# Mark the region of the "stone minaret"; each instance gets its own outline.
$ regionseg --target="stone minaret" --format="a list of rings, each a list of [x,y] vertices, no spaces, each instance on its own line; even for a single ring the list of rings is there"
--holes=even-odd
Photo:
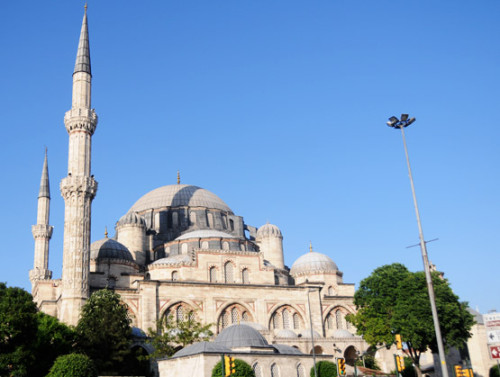
[[[53,230],[53,227],[49,225],[50,199],[50,192],[47,157],[47,149],[45,155],[38,198],[37,224],[32,226],[32,233],[35,241],[34,260],[34,266],[29,274],[32,285],[32,290],[34,290],[37,281],[51,279],[52,273],[48,268],[49,248],[49,242],[51,238]]]
[[[61,182],[60,186],[62,195],[65,201],[65,210],[63,256],[62,291],[58,317],[64,322],[71,325],[77,325],[81,309],[89,295],[89,269],[90,249],[91,203],[96,194],[97,188],[97,183],[91,174],[91,139],[97,124],[97,115],[91,107],[91,71],[87,17],[87,13],[85,8],[73,77],[72,108],[65,114],[64,121],[69,138],[68,175]]]

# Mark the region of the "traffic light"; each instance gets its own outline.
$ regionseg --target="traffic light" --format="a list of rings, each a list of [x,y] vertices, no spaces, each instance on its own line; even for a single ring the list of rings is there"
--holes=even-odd
[[[404,357],[402,356],[396,356],[396,360],[397,368],[398,372],[402,372],[405,368]]]
[[[235,369],[236,365],[235,363],[235,359],[234,357],[230,357],[231,365],[231,374],[235,374],[236,370]]]
[[[225,377],[229,377],[231,374],[231,361],[229,356],[225,355],[224,356],[224,375]]]
[[[344,358],[338,358],[337,361],[338,370],[338,374],[341,376],[345,376],[346,375],[346,371],[345,360]]]
[[[401,335],[399,334],[395,334],[395,341],[397,349],[401,349],[403,348],[402,343]]]
[[[458,377],[463,377],[464,375],[462,370],[462,366],[460,365],[456,365],[454,366],[455,376]]]

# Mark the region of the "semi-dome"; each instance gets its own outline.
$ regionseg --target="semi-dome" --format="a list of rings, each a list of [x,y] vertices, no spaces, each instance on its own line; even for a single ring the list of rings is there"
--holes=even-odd
[[[175,240],[182,240],[204,238],[237,238],[237,237],[227,233],[220,231],[208,229],[204,229],[206,230],[197,230],[185,233],[176,238]]]
[[[139,212],[151,209],[157,209],[167,207],[178,207],[182,206],[197,207],[201,207],[213,209],[218,209],[223,211],[232,212],[225,202],[212,192],[196,186],[181,184],[174,184],[160,187],[151,191],[143,196],[133,205],[129,211]]]
[[[112,239],[105,238],[100,240],[93,242],[90,247],[90,255],[91,259],[105,259],[103,258],[112,259],[118,259],[130,261],[133,261],[133,257],[127,247],[120,243]]]
[[[267,341],[258,331],[247,325],[240,324],[236,324],[226,328],[216,337],[215,342],[219,344],[229,348],[246,347],[270,347]]]
[[[338,329],[334,331],[333,336],[333,337],[340,338],[350,338],[355,336],[350,332],[344,329]]]
[[[306,274],[326,272],[336,272],[338,268],[331,258],[324,254],[312,251],[303,255],[296,260],[292,266],[290,272],[294,276]]]
[[[173,358],[185,356],[189,356],[198,354],[203,353],[217,353],[221,354],[230,353],[231,351],[230,349],[222,345],[212,342],[204,341],[202,342],[194,343],[178,351],[172,356]]]
[[[295,332],[289,329],[281,329],[276,333],[276,337],[281,338],[297,338],[298,336]]]
[[[117,226],[130,225],[140,225],[145,226],[146,224],[144,218],[133,211],[130,211],[120,218],[121,219],[117,222]]]
[[[275,225],[268,223],[266,223],[266,224],[260,227],[257,231],[257,238],[272,236],[277,237],[282,237],[282,234],[279,228]]]

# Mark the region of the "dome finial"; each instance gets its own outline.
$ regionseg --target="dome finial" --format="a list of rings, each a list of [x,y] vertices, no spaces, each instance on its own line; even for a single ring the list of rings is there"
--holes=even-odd
[[[104,231],[105,238],[108,238],[108,235],[107,226],[105,226],[105,233]]]
[[[312,243],[310,240],[309,251],[309,252],[313,252]]]
[[[177,184],[180,184],[181,183],[180,176],[180,172],[178,169],[177,174]]]
[[[87,13],[87,9],[88,7],[87,2],[85,2],[84,9],[85,15]]]

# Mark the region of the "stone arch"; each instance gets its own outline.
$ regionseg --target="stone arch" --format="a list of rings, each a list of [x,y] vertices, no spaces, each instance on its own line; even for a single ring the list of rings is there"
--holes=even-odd
[[[233,303],[224,307],[218,314],[217,326],[218,332],[231,325],[237,324],[241,321],[249,322],[253,322],[254,316],[250,309],[242,304],[238,303]]]
[[[314,348],[314,353],[315,355],[319,355],[323,354],[323,348],[321,346],[317,345]],[[313,349],[311,349],[310,354],[313,354]]]
[[[326,314],[323,321],[324,327],[326,330],[330,330],[345,329],[349,330],[351,326],[344,317],[352,312],[343,306],[337,305],[327,309]]]
[[[178,281],[179,279],[179,272],[177,270],[173,270],[175,271],[172,271],[171,276],[171,280],[174,281]]]
[[[171,304],[161,313],[160,317],[162,321],[172,320],[177,322],[181,320],[186,320],[189,318],[195,318],[196,314],[195,305],[192,304],[185,301],[178,301]]]
[[[280,373],[278,365],[275,363],[273,363],[270,368],[271,373],[271,377],[280,377]]]
[[[280,306],[273,310],[270,316],[269,323],[269,329],[287,329],[296,330],[305,328],[305,324],[303,315],[299,311],[298,309],[291,305],[285,304]]]
[[[296,366],[296,373],[297,377],[306,377],[305,369],[303,365],[299,362]]]
[[[255,377],[263,377],[261,365],[256,361],[252,364],[252,368],[255,374]]]
[[[355,347],[351,345],[346,348],[344,352],[344,357],[347,365],[354,366],[354,364],[358,356],[358,352]]]

